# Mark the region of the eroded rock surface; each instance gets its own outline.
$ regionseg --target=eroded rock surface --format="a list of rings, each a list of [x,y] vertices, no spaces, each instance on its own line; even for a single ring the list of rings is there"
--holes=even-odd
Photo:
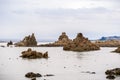
[[[81,34],[83,33],[78,33],[75,39],[72,40],[74,41],[67,43],[68,44],[63,47],[64,50],[75,51],[80,51],[78,52],[86,51],[99,50],[100,48],[100,47],[90,42],[92,41],[88,40],[88,38],[86,38]]]
[[[47,47],[45,46],[50,47],[59,47],[63,46],[72,41],[73,40],[70,40],[68,36],[67,36],[65,32],[61,32],[63,33],[59,36],[58,40],[52,43],[46,44],[42,44],[38,46],[44,46]]]
[[[23,54],[19,57],[31,59],[42,58],[48,58],[48,52],[46,52],[44,53],[35,51],[30,48],[26,51],[24,51],[20,54]]]
[[[37,42],[35,37],[33,32],[32,35],[27,36],[21,41],[17,43],[15,43],[15,46],[21,46],[28,47],[32,47],[37,46]]]

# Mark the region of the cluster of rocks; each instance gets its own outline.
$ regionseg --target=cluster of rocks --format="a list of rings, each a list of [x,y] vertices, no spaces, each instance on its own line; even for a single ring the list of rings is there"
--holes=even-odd
[[[25,77],[30,78],[32,79],[30,80],[36,80],[37,77],[41,77],[43,76],[41,74],[32,72],[29,72],[25,74]],[[43,75],[44,77],[51,76],[55,76],[52,74],[45,74],[47,75]]]
[[[21,46],[28,47],[32,47],[37,46],[37,42],[35,37],[33,32],[32,35],[27,36],[21,41],[17,43],[15,43],[15,46]]]
[[[81,34],[83,33],[78,33],[76,38],[74,39],[70,42],[69,41],[66,45],[65,44],[63,48],[64,50],[77,51],[82,52],[80,51],[85,51],[98,50],[100,49],[100,47],[90,42],[92,41],[88,40],[88,38],[86,38]]]
[[[120,47],[119,47],[114,51],[112,52],[115,52],[120,53]]]
[[[95,41],[95,44],[101,47],[116,47],[120,46],[120,41],[118,40],[109,40],[105,41]]]
[[[70,40],[68,36],[67,36],[65,32],[61,32],[63,33],[59,36],[58,40],[53,43],[45,44],[38,45],[41,46],[54,47],[56,47],[63,46],[72,41],[73,40]]]
[[[114,68],[116,69],[106,70],[105,74],[108,76],[105,78],[111,79],[115,79],[117,77],[115,76],[120,76],[120,68]]]
[[[35,51],[32,51],[31,47],[30,49],[29,47],[27,51],[24,51],[20,54],[23,54],[19,57],[31,59],[42,58],[48,58],[48,52],[43,53]]]

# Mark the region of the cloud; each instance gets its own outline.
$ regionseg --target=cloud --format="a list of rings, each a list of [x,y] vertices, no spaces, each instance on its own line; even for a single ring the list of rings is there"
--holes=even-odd
[[[85,34],[85,36],[91,38],[91,39],[95,39],[102,36],[107,35],[116,35],[120,34],[119,30],[120,12],[117,7],[117,9],[114,9],[113,4],[117,4],[117,0],[116,1],[110,0],[112,1],[104,0],[79,0],[60,0],[62,1],[54,0],[23,0],[18,1],[14,0],[8,1],[10,0],[4,0],[6,1],[1,0],[0,3],[0,23],[0,37],[3,38],[17,38],[21,39],[24,35],[32,34],[30,33],[35,32],[36,35],[38,39],[56,39],[63,31],[68,33],[67,34],[72,38],[74,38],[75,37],[77,33],[81,32]]]
[[[12,19],[7,21],[7,26],[5,22],[2,26],[3,26],[3,28],[1,34],[5,34],[10,35],[10,33],[14,35],[18,34],[19,36],[21,33],[24,34],[29,33],[36,32],[36,34],[41,34],[42,38],[46,39],[48,36],[48,34],[52,36],[51,37],[48,38],[54,38],[53,37],[58,35],[59,34],[64,31],[68,33],[72,38],[76,33],[81,32],[83,32],[84,33],[88,36],[92,36],[91,35],[90,33],[94,33],[99,34],[103,33],[104,34],[111,34],[118,31],[118,29],[120,17],[118,12],[113,12],[107,9],[103,8],[99,7],[101,8],[90,8],[72,9],[38,9],[30,11],[12,11],[9,15],[11,18]],[[9,33],[6,33],[4,32],[6,29],[7,31]],[[109,29],[109,31],[105,31],[108,29]],[[87,34],[85,33],[89,33],[90,34]],[[8,28],[9,28],[8,31],[7,28]],[[116,16],[117,14],[117,18]],[[74,35],[72,35],[73,33]]]

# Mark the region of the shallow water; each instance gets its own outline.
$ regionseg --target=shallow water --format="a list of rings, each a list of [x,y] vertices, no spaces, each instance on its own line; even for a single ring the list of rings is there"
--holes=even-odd
[[[53,74],[56,76],[46,77],[37,78],[37,80],[45,80],[43,79],[50,80],[107,80],[106,78],[105,71],[108,69],[117,68],[115,67],[120,67],[120,55],[116,53],[112,53],[110,52],[117,48],[106,48],[108,47],[100,48],[102,49],[97,51],[83,52],[77,52],[67,51],[63,51],[62,47],[32,47],[32,49],[37,51],[44,52],[48,51],[49,57],[48,59],[32,59],[34,60],[23,59],[20,57],[19,57],[21,54],[21,52],[28,49],[28,47],[0,47],[0,80],[31,80],[23,76],[28,72],[34,72],[39,73],[43,75],[49,74]],[[95,74],[85,73],[88,71],[93,72],[97,73]],[[117,77],[117,78],[113,80],[120,80],[120,77]]]

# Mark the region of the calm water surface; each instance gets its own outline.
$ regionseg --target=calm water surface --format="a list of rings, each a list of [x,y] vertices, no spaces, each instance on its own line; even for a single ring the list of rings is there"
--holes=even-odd
[[[21,54],[21,52],[28,49],[28,47],[0,47],[0,80],[31,80],[23,76],[28,72],[34,72],[39,73],[43,75],[48,74],[53,74],[56,76],[47,77],[37,78],[37,80],[45,80],[43,79],[50,80],[107,80],[106,78],[105,71],[108,69],[117,68],[115,67],[120,67],[120,55],[115,53],[112,53],[110,52],[117,48],[106,48],[108,47],[100,48],[102,49],[97,51],[83,52],[77,52],[67,51],[63,51],[62,47],[33,47],[32,49],[37,51],[44,52],[48,51],[49,55],[49,58],[47,59],[32,59],[34,60],[23,59],[20,57],[19,57]],[[93,72],[97,73],[95,74],[85,73],[88,71]],[[118,77],[114,80],[120,80],[120,77]]]

